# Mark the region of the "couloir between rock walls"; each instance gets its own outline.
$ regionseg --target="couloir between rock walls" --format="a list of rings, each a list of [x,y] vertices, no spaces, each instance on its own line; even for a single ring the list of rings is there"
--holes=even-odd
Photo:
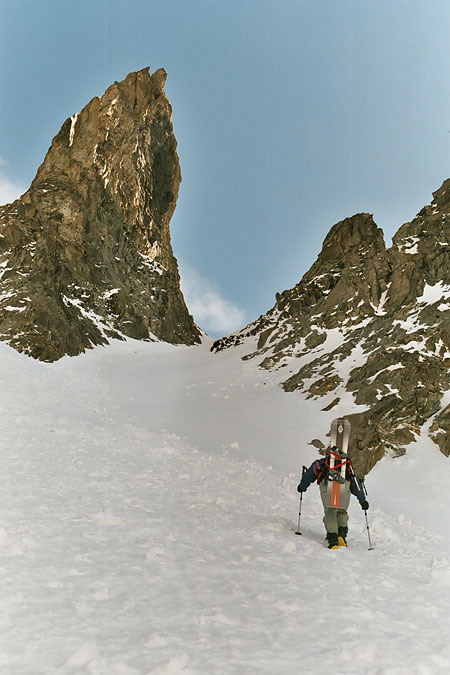
[[[199,344],[201,334],[187,308],[181,293],[177,263],[171,248],[169,224],[176,205],[181,176],[171,118],[172,110],[164,90],[167,75],[162,68],[151,75],[147,67],[110,86],[103,96],[94,98],[81,112],[68,118],[55,138],[28,191],[18,200],[0,208],[0,338],[16,349],[43,361],[54,361],[65,355],[73,356],[113,338],[132,338],[190,345]],[[359,213],[332,226],[316,262],[295,287],[276,295],[275,306],[249,326],[214,343],[213,352],[248,344],[244,359],[255,359],[262,368],[279,370],[283,389],[317,400],[321,410],[331,412],[350,395],[354,410],[347,415],[352,425],[350,453],[359,473],[367,473],[385,453],[401,454],[424,426],[443,454],[450,455],[450,178],[433,195],[433,201],[397,232],[389,249],[371,214]],[[311,440],[318,446],[327,444],[327,438]]]

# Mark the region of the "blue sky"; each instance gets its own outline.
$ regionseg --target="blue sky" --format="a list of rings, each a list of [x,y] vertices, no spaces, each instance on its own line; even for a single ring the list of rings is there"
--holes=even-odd
[[[450,62],[450,2],[444,0],[180,0],[0,0],[0,201],[7,201],[27,189],[63,121],[126,74],[150,65],[151,71],[163,66],[169,74],[166,91],[171,102],[183,178],[177,209],[172,221],[172,243],[179,262],[188,302],[199,324],[212,335],[223,334],[256,318],[274,304],[274,293],[293,286],[316,259],[327,231],[335,222],[360,211],[373,213],[389,244],[392,234],[431,200],[431,194],[450,174],[450,87],[448,66]]]

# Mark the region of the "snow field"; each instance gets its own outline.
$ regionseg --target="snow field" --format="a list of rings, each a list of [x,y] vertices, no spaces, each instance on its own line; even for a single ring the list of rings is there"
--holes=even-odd
[[[172,655],[185,650],[193,673],[270,673],[321,672],[359,673],[362,669],[372,675],[384,673],[439,673],[450,667],[450,653],[440,632],[436,637],[436,622],[449,626],[449,602],[443,599],[446,582],[439,578],[441,561],[428,554],[418,566],[417,559],[429,545],[425,534],[413,534],[411,526],[401,521],[402,533],[377,508],[373,517],[372,540],[377,548],[369,552],[364,516],[359,506],[352,505],[348,550],[330,551],[325,548],[322,510],[317,488],[312,488],[304,495],[302,506],[301,538],[295,536],[298,501],[295,492],[296,478],[280,479],[280,475],[250,462],[235,461],[226,454],[219,460],[194,454],[187,460],[192,470],[184,470],[183,476],[194,476],[192,483],[174,491],[174,523],[168,527],[175,534],[173,556],[184,561],[181,578],[178,564],[173,578],[163,587],[171,587],[184,599],[175,618],[167,616],[162,635],[166,642],[161,654],[161,665],[167,665]],[[177,501],[186,514],[179,522],[176,518]]]
[[[0,672],[18,675],[104,675],[231,675],[321,673],[384,675],[436,675],[450,672],[450,585],[448,529],[447,460],[425,438],[413,445],[405,458],[382,460],[368,477],[370,530],[374,550],[369,552],[364,514],[353,497],[350,512],[349,548],[330,551],[325,547],[322,509],[317,487],[313,484],[302,499],[301,536],[296,536],[299,500],[296,488],[302,464],[309,464],[317,455],[306,443],[330,423],[317,404],[280,392],[271,376],[231,354],[211,356],[205,347],[187,349],[128,342],[49,365],[36,363],[1,344],[2,486],[0,493]]]

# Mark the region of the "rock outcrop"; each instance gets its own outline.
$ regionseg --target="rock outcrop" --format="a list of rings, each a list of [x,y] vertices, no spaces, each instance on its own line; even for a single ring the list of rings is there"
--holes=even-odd
[[[171,118],[172,110],[164,92],[166,73],[161,68],[151,76],[147,68],[111,85],[101,98],[94,98],[81,112],[66,120],[51,146],[29,189],[18,201],[0,208],[0,338],[15,348],[41,360],[53,361],[66,354],[75,355],[92,346],[106,343],[110,337],[129,337],[146,340],[158,339],[173,343],[193,344],[199,342],[200,333],[187,309],[180,289],[177,263],[171,250],[169,223],[175,208],[181,176]]]
[[[359,472],[366,474],[385,453],[401,454],[426,423],[431,437],[446,456],[450,455],[450,282],[450,179],[433,195],[433,203],[423,209],[412,222],[403,225],[394,238],[392,248],[386,249],[382,233],[369,214],[358,214],[335,225],[327,236],[317,261],[294,288],[277,295],[274,308],[240,332],[217,341],[212,349],[219,350],[238,344],[249,345],[244,359],[259,358],[261,367],[279,371],[286,392],[298,391],[320,403],[322,410],[332,415],[338,405],[341,416],[344,406],[352,426],[350,453]],[[326,445],[327,439],[313,439],[316,446]]]

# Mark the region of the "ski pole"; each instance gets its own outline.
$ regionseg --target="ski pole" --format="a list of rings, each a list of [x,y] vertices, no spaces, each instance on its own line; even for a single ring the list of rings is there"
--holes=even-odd
[[[367,512],[366,510],[364,511],[365,515],[366,525],[368,535],[369,545],[369,549],[367,550],[373,550],[373,548],[371,542],[369,526],[368,521]]]
[[[300,528],[301,513],[302,507],[302,498],[303,494],[301,491],[300,496],[299,511],[298,526],[297,531],[294,533],[297,535],[302,535]],[[304,466],[302,468],[302,478],[307,468],[308,467]]]
[[[369,545],[369,549],[367,550],[373,550],[373,548],[371,542],[369,526],[367,514],[367,510],[364,510],[366,523],[366,527],[368,535]],[[368,495],[364,480],[361,480],[361,482],[364,492],[367,498]]]

